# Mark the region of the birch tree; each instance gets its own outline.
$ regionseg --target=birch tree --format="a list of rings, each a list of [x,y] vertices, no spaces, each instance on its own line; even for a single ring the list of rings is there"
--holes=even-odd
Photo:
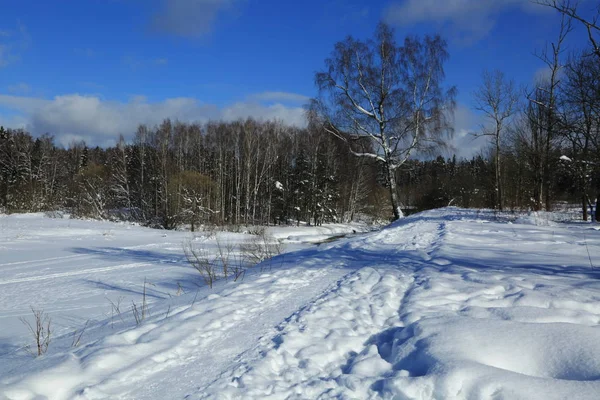
[[[129,166],[129,162],[131,151],[130,147],[126,143],[124,138],[121,134],[114,149],[110,153],[110,163],[109,167],[110,173],[110,190],[113,198],[113,202],[116,207],[121,209],[120,212],[129,217],[133,216],[132,203],[132,193],[129,176],[130,176]]]
[[[501,211],[503,210],[502,172],[501,158],[501,142],[509,121],[515,112],[518,99],[518,95],[513,81],[507,80],[501,71],[496,70],[492,72],[486,71],[483,74],[483,81],[481,85],[474,95],[476,104],[475,109],[483,113],[487,120],[492,123],[483,127],[481,133],[476,134],[476,136],[485,136],[489,137],[494,146],[495,180],[495,208]]]
[[[449,58],[446,42],[439,36],[427,36],[423,39],[408,36],[400,46],[395,42],[393,30],[382,22],[377,28],[373,38],[364,42],[350,37],[336,44],[330,58],[325,60],[325,69],[314,76],[320,95],[312,101],[311,109],[313,117],[317,117],[327,132],[346,142],[360,142],[360,138],[369,138],[372,144],[369,150],[357,150],[352,146],[348,147],[355,156],[375,159],[383,165],[389,182],[389,192],[395,221],[403,216],[397,192],[396,170],[418,151],[431,149],[444,144],[444,137],[452,132],[449,121],[454,108],[455,88],[446,89],[442,86],[444,78],[444,62]]]

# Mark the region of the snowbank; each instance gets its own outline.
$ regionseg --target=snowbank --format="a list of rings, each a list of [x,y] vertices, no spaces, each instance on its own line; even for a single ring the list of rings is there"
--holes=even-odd
[[[20,352],[0,353],[0,398],[17,399],[82,399],[245,398],[268,399],[344,398],[431,399],[598,399],[600,384],[600,232],[584,224],[554,225],[507,223],[490,212],[450,208],[413,215],[376,232],[351,237],[283,255],[265,271],[249,272],[242,282],[220,282],[211,290],[186,288],[186,294],[160,297],[156,291],[148,319],[136,327],[130,318],[111,327],[114,317],[97,318],[80,347],[70,348],[71,335],[58,338],[49,354],[33,361]],[[123,293],[136,288],[121,281],[124,271],[148,273],[153,266],[164,275],[156,290],[166,291],[177,263],[171,235],[164,240],[172,245],[155,246],[149,255],[144,248],[104,251],[69,265],[83,264],[91,276],[58,272],[50,259],[18,260],[24,253],[15,253],[21,244],[40,243],[50,249],[51,240],[24,229],[18,239],[10,229],[1,242],[13,261],[0,265],[0,286],[17,298],[46,286],[47,305],[54,301],[50,295],[66,289],[64,278],[74,293],[88,281],[102,277],[108,295]],[[115,227],[113,241],[156,239],[151,232],[138,228],[126,236]],[[53,278],[38,281],[30,270],[52,267]],[[10,316],[10,297],[3,297],[1,317]],[[131,256],[144,266],[99,270],[132,263]],[[76,309],[83,295],[81,291],[70,303]],[[100,241],[98,231],[87,238]],[[85,225],[71,226],[80,234]],[[302,234],[286,232],[281,238]]]
[[[513,223],[522,224],[540,226],[555,226],[558,224],[551,219],[551,213],[531,212],[526,215],[518,217]]]

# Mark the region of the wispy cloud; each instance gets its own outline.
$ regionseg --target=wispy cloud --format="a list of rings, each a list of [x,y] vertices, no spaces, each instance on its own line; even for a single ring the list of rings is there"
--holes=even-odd
[[[262,102],[277,102],[288,103],[303,104],[307,102],[310,98],[306,96],[300,94],[284,92],[276,91],[267,91],[261,93],[255,94],[249,97],[249,100],[252,100]]]
[[[77,55],[87,58],[92,59],[98,56],[99,55],[98,51],[95,50],[90,48],[75,48],[74,51]]]
[[[529,0],[403,0],[392,4],[385,10],[384,17],[388,22],[401,25],[409,25],[432,22],[440,25],[447,26],[458,39],[465,42],[471,42],[479,40],[486,36],[494,28],[498,15],[504,11],[514,8],[530,12],[545,12],[544,8],[534,4]]]
[[[29,94],[32,90],[30,86],[26,83],[21,82],[21,83],[12,84],[7,87],[9,93],[21,95]]]
[[[151,102],[142,96],[133,97],[128,102],[107,101],[97,96],[88,96],[77,94],[58,96],[51,99],[0,94],[0,110],[9,110],[13,113],[7,121],[18,121],[20,125],[35,134],[42,134],[48,132],[55,135],[59,143],[66,145],[73,139],[82,139],[92,145],[104,145],[115,140],[118,134],[132,135],[139,123],[152,125],[160,123],[165,117],[190,122],[205,122],[211,120],[231,120],[250,117],[258,119],[276,119],[290,125],[305,126],[304,109],[300,106],[287,106],[280,103],[264,104],[254,101],[239,102],[224,107],[203,103],[196,99],[187,97],[171,98],[158,102]]]
[[[89,81],[82,81],[84,82],[79,82],[78,85],[82,88],[89,90],[98,91],[103,89],[106,87],[103,85],[95,82]]]
[[[329,0],[323,2],[320,15],[316,15],[319,24],[325,24],[330,27],[334,27],[346,30],[350,26],[356,26],[356,24],[362,24],[370,21],[372,11],[368,2],[353,0]]]
[[[211,32],[217,19],[224,13],[232,10],[245,0],[162,0],[162,7],[160,11],[154,15],[152,22],[153,29],[159,32],[185,37],[201,37]]]
[[[22,52],[24,52],[30,46],[31,38],[26,27],[21,22],[17,22],[17,26],[13,29],[0,31],[0,67],[4,67],[20,60]]]
[[[16,57],[12,54],[10,50],[10,46],[9,46],[5,44],[0,44],[0,67],[4,67],[18,59],[18,57]]]
[[[552,73],[552,69],[548,66],[547,67],[546,65],[539,68],[534,72],[533,77],[533,84],[536,85],[548,81],[551,77]]]
[[[135,57],[136,56],[127,55],[122,58],[123,63],[134,71],[145,68],[152,67],[164,66],[168,64],[168,58],[157,58],[147,59]]]

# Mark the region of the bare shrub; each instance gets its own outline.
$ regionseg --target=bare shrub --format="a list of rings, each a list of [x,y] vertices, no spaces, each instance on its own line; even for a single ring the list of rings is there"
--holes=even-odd
[[[23,317],[20,318],[21,322],[27,326],[33,337],[36,348],[32,353],[37,356],[41,356],[47,352],[51,339],[51,318],[42,310],[37,310],[31,307],[34,317],[34,324],[31,323]]]
[[[148,314],[149,314],[148,309],[146,292],[146,288],[147,284],[153,285],[145,279],[144,281],[142,297],[142,303],[138,306],[133,300],[131,309],[135,319],[137,325],[140,325],[145,319]]]
[[[188,240],[183,243],[183,250],[189,264],[200,273],[205,283],[212,289],[213,284],[216,279],[216,271],[211,259],[210,252],[205,248],[200,248],[194,245],[193,241]]]
[[[200,231],[194,232],[193,235],[194,240],[207,240],[215,237],[216,236],[218,227],[215,225],[211,224],[207,224],[202,226]]]
[[[266,228],[263,226],[251,226],[253,227],[249,227],[247,232],[252,235],[262,236],[263,235],[266,233]]]
[[[226,280],[231,272],[232,266],[236,264],[236,260],[235,247],[231,242],[221,242],[217,236],[216,242],[217,246],[217,251],[216,260],[221,267],[222,275]]]
[[[239,246],[229,242],[225,242],[216,237],[216,248],[212,251],[206,247],[205,243],[198,243],[191,240],[184,242],[183,249],[188,262],[193,267],[198,271],[208,286],[212,288],[214,281],[220,277],[227,279],[231,277],[235,282],[243,278],[247,269],[273,257],[280,254],[283,250],[282,245],[274,238],[266,233],[266,229],[256,230],[259,234],[249,241]]]
[[[182,286],[180,282],[177,282],[177,291],[175,295],[178,297],[179,296],[186,293]]]
[[[111,305],[111,328],[114,328],[114,315],[118,316],[121,320],[121,322],[124,322],[121,314],[120,305],[123,299],[122,295],[117,299],[116,303],[111,300],[107,298]]]
[[[45,212],[44,215],[47,218],[58,219],[62,219],[64,216],[63,212],[59,211],[50,210]],[[0,208],[0,212],[1,214],[1,210]]]
[[[267,233],[264,228],[261,232],[249,241],[241,245],[240,248],[241,252],[251,265],[257,265],[282,253],[284,249],[282,244],[272,236]]]
[[[89,323],[89,320],[87,320],[84,326],[78,335],[76,330],[73,334],[73,338],[72,342],[71,347],[77,347],[80,345],[81,339]]]
[[[246,262],[242,256],[238,256],[236,257],[235,258],[235,262],[233,263],[233,267],[231,271],[231,275],[233,278],[234,282],[236,282],[240,279],[243,279],[247,266]]]

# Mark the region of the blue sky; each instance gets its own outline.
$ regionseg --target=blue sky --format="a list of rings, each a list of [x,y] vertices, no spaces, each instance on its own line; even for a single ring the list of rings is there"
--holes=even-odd
[[[129,138],[139,123],[155,124],[167,117],[189,121],[246,117],[279,118],[291,124],[302,125],[302,104],[316,93],[312,78],[336,43],[349,34],[359,38],[369,37],[380,19],[393,25],[400,40],[407,34],[441,33],[448,40],[451,58],[446,67],[448,85],[457,85],[459,105],[456,118],[459,154],[467,154],[476,146],[464,137],[466,132],[477,128],[480,119],[472,110],[471,95],[479,83],[483,69],[500,69],[520,84],[531,84],[536,76],[543,73],[543,64],[533,55],[557,35],[558,19],[555,13],[524,0],[400,0],[377,1],[307,0],[301,2],[266,0],[44,0],[3,1],[0,28],[0,124],[12,127],[24,127],[36,134],[51,132],[62,145],[81,138],[93,145],[110,145],[120,132]],[[570,48],[580,47],[586,42],[580,31],[570,37]]]

